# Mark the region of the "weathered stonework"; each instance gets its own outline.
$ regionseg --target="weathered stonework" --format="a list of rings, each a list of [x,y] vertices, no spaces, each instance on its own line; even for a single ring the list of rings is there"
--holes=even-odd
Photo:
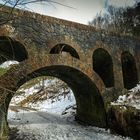
[[[139,140],[140,136],[140,120],[139,122],[140,118],[140,110],[137,110],[136,108],[129,106],[116,105],[114,106],[110,106],[109,111],[108,109],[109,124],[112,132],[114,132],[125,136],[129,136],[133,138],[135,140]]]
[[[93,27],[80,24],[59,19],[19,10],[15,9],[5,24],[0,25],[0,51],[1,57],[0,61],[1,63],[7,60],[16,60],[20,62],[19,65],[12,68],[5,74],[0,77],[0,96],[5,98],[0,99],[0,105],[3,106],[6,99],[7,107],[3,112],[7,113],[8,106],[14,92],[23,84],[34,76],[45,75],[58,77],[67,83],[73,91],[77,102],[77,120],[100,127],[107,127],[107,118],[106,113],[107,109],[107,105],[110,101],[114,100],[124,91],[127,86],[124,83],[124,78],[128,82],[131,77],[136,77],[135,85],[140,79],[140,40],[137,38],[110,33],[101,30],[97,30]],[[129,68],[134,67],[134,76],[128,73],[128,77],[124,77],[125,70],[123,70],[122,65],[124,64],[124,68],[127,68],[125,61],[123,62],[122,57],[123,52],[127,52],[130,57],[126,56],[125,59],[129,58],[131,66]],[[0,136],[4,136],[3,132],[8,132],[6,131],[7,125],[7,120],[6,115],[0,113],[2,120],[0,118]],[[8,17],[10,8],[4,7],[0,7],[0,21]],[[105,85],[105,80],[108,80],[108,75],[102,75],[99,73],[106,73],[109,69],[113,73],[112,77],[113,81],[109,81],[110,85]],[[93,59],[94,52],[99,49],[105,52],[103,57],[101,54],[97,57],[97,61]],[[98,70],[94,70],[93,64],[96,61]],[[58,50],[55,50],[51,55],[51,50],[58,45]],[[74,58],[75,54],[79,56],[79,58]],[[60,52],[55,55],[55,51]],[[3,127],[2,123],[6,125],[6,127]]]

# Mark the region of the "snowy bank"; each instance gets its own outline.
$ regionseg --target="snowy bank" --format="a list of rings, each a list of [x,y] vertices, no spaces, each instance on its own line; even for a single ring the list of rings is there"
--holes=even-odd
[[[138,85],[130,90],[129,91],[127,94],[119,96],[117,100],[118,101],[111,102],[111,105],[123,105],[135,107],[135,108],[140,110],[140,84],[136,84]]]

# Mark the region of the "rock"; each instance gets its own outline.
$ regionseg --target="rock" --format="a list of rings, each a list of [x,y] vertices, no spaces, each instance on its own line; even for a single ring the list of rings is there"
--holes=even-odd
[[[140,138],[140,110],[139,110],[135,108],[130,106],[116,105],[112,105],[108,110],[108,120],[109,124],[108,124],[111,130],[111,132],[120,134],[124,136],[129,136],[136,140],[139,140]]]

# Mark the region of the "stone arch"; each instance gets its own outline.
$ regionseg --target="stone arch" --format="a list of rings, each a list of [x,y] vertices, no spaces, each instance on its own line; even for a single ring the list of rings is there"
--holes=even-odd
[[[104,104],[103,99],[98,89],[91,79],[86,75],[82,72],[76,69],[69,66],[59,65],[52,65],[54,66],[49,66],[41,68],[29,74],[24,78],[20,79],[20,80],[17,84],[17,88],[19,87],[26,82],[31,79],[40,76],[52,76],[60,79],[67,83],[68,85],[72,90],[74,94],[76,100],[77,106],[77,112],[76,119],[83,122],[93,125],[101,127],[105,127],[106,125],[106,116]]]
[[[8,74],[7,77],[9,80],[9,76],[11,72],[13,74],[10,76],[16,75],[12,85],[12,88],[10,84],[8,89],[7,91],[7,98],[3,101],[6,102],[6,106],[4,107],[8,107],[11,100],[13,96],[13,93],[14,92],[22,85],[33,78],[40,76],[52,76],[60,79],[67,83],[68,85],[72,90],[74,94],[76,100],[77,106],[77,112],[76,119],[79,121],[92,125],[100,127],[105,127],[107,126],[106,117],[106,113],[103,99],[98,89],[91,79],[89,77],[79,70],[69,66],[59,65],[55,65],[51,66],[48,66],[40,68],[28,74],[25,74],[25,70],[23,69],[22,71],[21,66],[18,66],[19,71],[19,76],[17,76],[18,72],[14,70],[10,69]],[[6,113],[1,113],[1,117],[4,118],[8,116],[4,114],[6,114],[7,114],[7,108],[3,108],[3,105],[1,105],[0,108],[4,112],[6,112]],[[8,123],[3,121],[6,120],[7,122],[7,119],[3,119],[1,123],[6,124]],[[8,93],[8,92],[12,90],[13,92],[12,93]],[[1,128],[4,126],[0,124]],[[4,131],[3,128],[0,129]]]
[[[10,38],[11,37],[1,36],[0,37],[0,63],[4,63],[2,62],[10,60],[15,60],[19,62],[23,61],[28,58],[28,54],[24,46],[19,42]]]
[[[78,52],[72,47],[70,45],[64,44],[57,44],[57,45],[53,47],[50,51],[50,54],[54,54],[65,53],[63,52],[68,53],[73,57],[74,57],[78,59],[80,59]]]
[[[92,57],[93,65],[93,70],[100,76],[104,83],[106,87],[113,87],[114,85],[114,77],[113,68],[113,64],[112,59],[110,55],[106,50],[102,48],[99,48],[95,50]]]
[[[138,82],[138,78],[136,64],[135,60],[133,56],[130,52],[126,51],[124,51],[123,53],[122,51],[121,58],[122,68],[123,78],[124,88],[129,89],[133,88],[134,87],[135,87]]]

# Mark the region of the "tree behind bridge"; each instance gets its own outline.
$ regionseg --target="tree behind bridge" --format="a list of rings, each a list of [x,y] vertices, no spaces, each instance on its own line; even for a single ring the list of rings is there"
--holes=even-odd
[[[109,6],[108,9],[108,13],[105,14],[101,13],[97,15],[95,19],[94,19],[88,24],[95,26],[97,28],[106,29],[104,30],[111,31],[119,33],[122,33],[126,35],[127,34],[131,35],[140,36],[140,2],[138,3],[136,3],[134,7],[130,7],[126,8],[127,9],[120,7],[122,8],[116,8],[112,6]]]

